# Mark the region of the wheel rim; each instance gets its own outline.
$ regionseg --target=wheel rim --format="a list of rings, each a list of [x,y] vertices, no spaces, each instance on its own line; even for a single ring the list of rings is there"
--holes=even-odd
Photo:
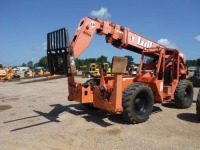
[[[145,96],[140,94],[140,95],[137,96],[134,102],[134,110],[136,114],[140,115],[145,112],[146,112],[147,104],[146,99],[145,101]]]

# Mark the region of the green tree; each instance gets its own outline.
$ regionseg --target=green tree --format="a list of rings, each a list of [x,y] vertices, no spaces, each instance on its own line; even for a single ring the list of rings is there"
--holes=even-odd
[[[79,67],[84,65],[84,60],[76,58],[75,60],[76,68],[79,69],[81,68]]]
[[[197,65],[197,61],[195,60],[186,60],[186,66],[188,67],[192,66],[196,66]]]
[[[47,56],[42,57],[39,61],[38,64],[40,67],[44,67],[47,68],[48,64],[47,60]]]
[[[107,62],[107,57],[102,55],[102,57],[101,55],[98,59],[97,57],[97,62],[99,63],[103,63]]]
[[[84,65],[86,65],[90,63],[96,63],[97,62],[96,58],[86,58],[84,61]]]
[[[23,64],[20,66],[25,67],[28,65],[26,63],[21,63]]]
[[[35,62],[34,67],[39,67],[38,63],[36,63]]]
[[[127,56],[129,55],[123,57],[127,57],[128,60],[127,65],[129,67],[134,64],[135,64],[134,61],[133,57],[131,56]]]
[[[33,61],[29,61],[27,64],[29,68],[30,66],[32,69],[33,65]]]
[[[3,66],[4,65],[0,64],[0,68],[3,68]]]

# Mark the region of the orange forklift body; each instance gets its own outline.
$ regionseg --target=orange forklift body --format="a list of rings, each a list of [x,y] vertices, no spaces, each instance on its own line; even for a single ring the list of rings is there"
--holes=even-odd
[[[47,34],[47,51],[50,74],[54,74],[58,70],[62,70],[68,77],[68,87],[69,93],[68,100],[75,101],[85,104],[90,104],[94,107],[99,108],[114,113],[121,112],[125,119],[132,123],[139,123],[147,120],[153,108],[153,101],[159,102],[170,101],[175,96],[176,97],[178,106],[182,108],[186,108],[191,106],[191,100],[193,96],[193,91],[191,83],[185,81],[187,72],[187,70],[184,65],[186,61],[184,55],[177,50],[167,48],[151,40],[133,32],[129,29],[116,24],[98,19],[86,18],[81,20],[71,42],[69,43],[68,30],[65,28]],[[82,52],[87,48],[95,32],[99,35],[105,35],[107,43],[111,43],[115,48],[124,49],[141,54],[142,54],[141,60],[138,73],[136,76],[128,75],[125,74],[127,62],[127,58],[123,57],[113,57],[112,66],[112,72],[113,76],[104,76],[102,68],[100,71],[100,77],[97,81],[93,80],[91,84],[90,80],[84,84],[76,82],[74,76],[76,73],[75,58],[79,57]],[[179,96],[181,92],[186,93],[184,97]],[[59,65],[59,60],[62,60],[62,65]]]

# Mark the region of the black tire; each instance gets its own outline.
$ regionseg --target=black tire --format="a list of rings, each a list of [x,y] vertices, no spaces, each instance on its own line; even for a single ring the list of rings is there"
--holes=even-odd
[[[91,89],[92,91],[94,87],[94,86],[98,86],[100,83],[100,79],[98,78],[94,78],[96,79],[91,79],[86,81],[86,83],[90,85]]]
[[[196,107],[196,111],[198,119],[200,120],[200,90],[199,90],[197,98]]]
[[[188,80],[180,80],[177,87],[176,88],[175,95],[174,93],[175,102],[176,106],[181,109],[188,108],[192,105],[193,99],[193,87],[192,83]]]
[[[100,83],[100,79],[96,78],[97,79],[93,79],[87,80],[84,84],[85,86],[89,86],[90,85],[92,91],[94,87],[94,86],[98,86]],[[96,108],[93,107],[93,103],[83,103],[82,105],[86,108],[90,110],[94,110]]]
[[[127,121],[134,124],[136,123],[140,123],[146,121],[149,117],[153,109],[153,103],[154,105],[153,97],[153,93],[149,86],[143,83],[135,82],[137,83],[135,83],[131,85],[124,91],[122,100],[123,110],[122,117]]]

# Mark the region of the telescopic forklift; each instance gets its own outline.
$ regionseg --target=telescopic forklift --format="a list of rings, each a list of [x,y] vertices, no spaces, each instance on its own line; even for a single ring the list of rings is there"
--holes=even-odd
[[[101,109],[113,113],[121,113],[124,119],[130,123],[140,123],[146,121],[149,117],[153,109],[154,102],[162,103],[166,101],[170,101],[174,99],[177,107],[183,109],[191,106],[193,98],[193,86],[190,81],[186,80],[187,70],[185,67],[186,59],[184,55],[178,50],[165,47],[126,28],[117,24],[99,19],[94,19],[87,17],[81,20],[71,42],[69,42],[68,30],[64,28],[51,32],[47,34],[47,52],[49,68],[52,75],[59,70],[65,72],[68,78],[68,89],[69,93],[68,100],[80,102],[84,105]],[[80,83],[76,82],[74,77],[76,73],[75,58],[78,58],[83,51],[87,48],[90,43],[92,38],[95,33],[99,35],[104,35],[105,37],[106,43],[111,43],[115,48],[124,49],[141,54],[141,59],[138,72],[136,76],[129,75],[125,74],[127,62],[127,58],[114,56],[112,60],[112,72],[113,76],[104,76],[102,68],[100,71],[100,78],[87,81],[86,83]],[[62,66],[58,65],[59,60],[62,60]]]

